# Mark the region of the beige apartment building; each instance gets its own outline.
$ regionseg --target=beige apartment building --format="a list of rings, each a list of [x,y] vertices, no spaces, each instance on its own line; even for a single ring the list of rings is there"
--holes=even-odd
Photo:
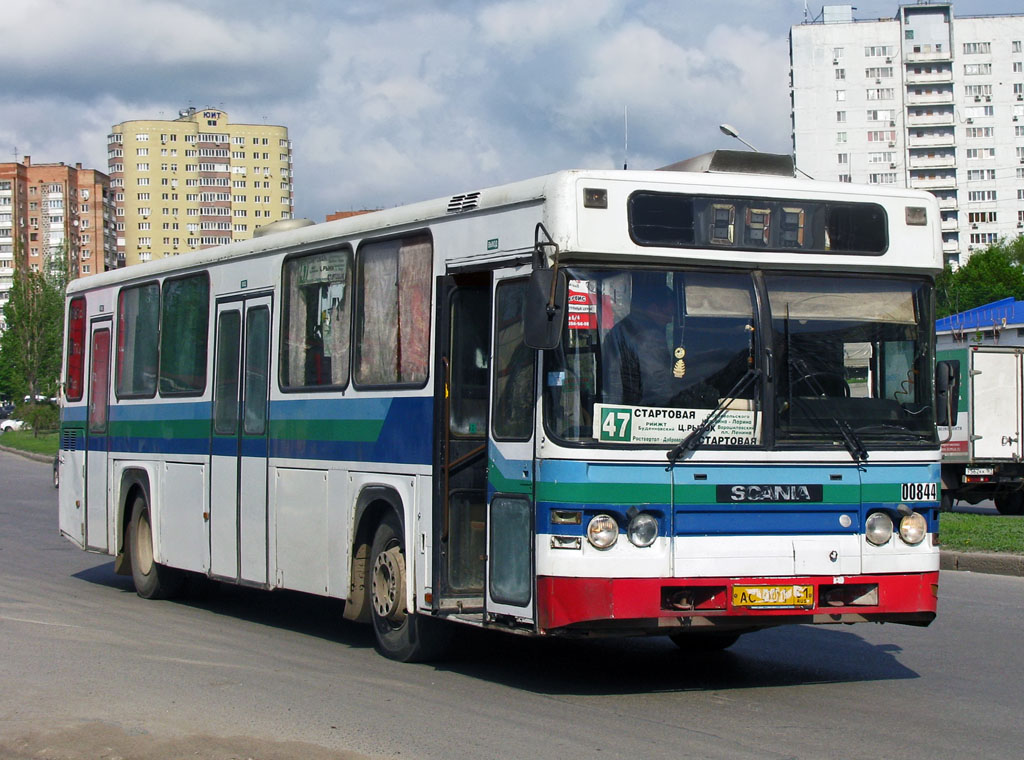
[[[133,120],[114,125],[108,138],[108,165],[116,208],[117,249],[122,265],[129,265],[251,238],[257,228],[293,216],[292,152],[287,127],[231,123],[227,112],[214,108],[187,108],[175,120]]]
[[[80,162],[72,166],[61,163],[33,164],[29,155],[20,162],[0,163],[0,305],[7,301],[15,270],[23,266],[35,271],[59,265],[62,253],[72,279],[117,267],[117,258],[113,196],[107,175],[94,169],[83,169]]]

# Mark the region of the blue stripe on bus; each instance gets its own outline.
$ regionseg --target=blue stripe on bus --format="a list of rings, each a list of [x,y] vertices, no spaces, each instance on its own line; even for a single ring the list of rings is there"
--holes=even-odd
[[[210,419],[212,404],[208,401],[196,402],[167,402],[111,405],[109,411],[109,419],[114,422],[143,422],[173,420],[195,420]]]

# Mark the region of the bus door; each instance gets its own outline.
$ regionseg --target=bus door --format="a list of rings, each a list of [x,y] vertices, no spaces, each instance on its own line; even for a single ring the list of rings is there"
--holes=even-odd
[[[438,359],[435,396],[438,437],[435,444],[434,575],[434,605],[442,611],[479,615],[483,614],[486,548],[488,382],[490,349],[491,273],[473,273],[439,278],[438,307]]]
[[[511,618],[520,623],[534,624],[535,559],[534,478],[537,352],[523,343],[522,313],[529,268],[495,272],[491,362],[491,422],[488,445],[488,491],[486,587],[485,608],[487,616]]]
[[[269,358],[272,300],[270,295],[255,295],[217,303],[214,371],[213,418],[211,458],[210,539],[211,575],[255,585],[266,585],[268,581],[268,534],[267,493]]]
[[[110,380],[111,319],[92,321],[89,340],[90,352],[88,399],[88,418],[86,428],[85,467],[86,486],[85,493],[85,548],[106,552],[108,548],[108,473],[109,445],[108,428]]]

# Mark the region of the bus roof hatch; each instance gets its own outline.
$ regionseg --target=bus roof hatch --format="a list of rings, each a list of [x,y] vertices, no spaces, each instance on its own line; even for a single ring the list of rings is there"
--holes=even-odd
[[[791,177],[795,177],[795,165],[792,157],[788,155],[746,151],[724,150],[716,150],[660,168],[661,171],[709,172],[730,173],[765,174]]]

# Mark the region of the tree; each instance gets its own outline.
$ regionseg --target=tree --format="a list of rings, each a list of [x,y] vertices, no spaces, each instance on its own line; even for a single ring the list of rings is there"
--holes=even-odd
[[[8,301],[3,308],[6,329],[0,337],[0,390],[15,398],[57,395],[63,339],[64,296],[69,274],[63,244],[55,255],[56,261],[45,264],[40,272],[32,271],[22,261],[15,274]]]
[[[1008,297],[1024,301],[1024,237],[1019,237],[1012,241],[1001,241],[973,254],[956,272],[948,266],[936,279],[937,299],[937,317],[943,317]]]

